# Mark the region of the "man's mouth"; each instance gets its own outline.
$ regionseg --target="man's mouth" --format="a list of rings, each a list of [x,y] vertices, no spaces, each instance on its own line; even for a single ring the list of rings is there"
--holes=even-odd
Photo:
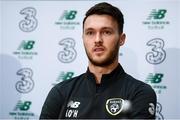
[[[92,50],[96,53],[100,53],[104,52],[105,49],[102,47],[97,47]]]

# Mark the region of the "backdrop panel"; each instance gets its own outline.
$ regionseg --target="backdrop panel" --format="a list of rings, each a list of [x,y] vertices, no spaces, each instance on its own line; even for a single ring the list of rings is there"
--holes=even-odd
[[[9,1],[0,1],[1,10],[0,11],[1,15],[0,24],[0,33],[1,37],[0,42],[0,87],[1,91],[0,98],[0,118],[13,119],[25,119],[38,118],[45,99],[50,89],[56,84],[64,80],[67,80],[86,71],[87,67],[87,60],[82,41],[82,22],[84,15],[88,8],[101,1],[97,0],[91,1],[84,0],[72,1],[42,1],[18,0],[20,1],[13,0]],[[124,30],[127,36],[125,45],[120,48],[119,57],[119,61],[122,65],[127,73],[142,81],[151,85],[156,92],[158,99],[156,115],[157,119],[176,119],[180,118],[180,90],[179,86],[180,82],[180,34],[180,2],[176,0],[120,0],[107,1],[120,8],[124,14],[125,23]]]

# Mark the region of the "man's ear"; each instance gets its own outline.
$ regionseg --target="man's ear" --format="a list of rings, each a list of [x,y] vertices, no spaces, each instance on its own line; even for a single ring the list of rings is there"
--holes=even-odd
[[[126,37],[126,36],[123,32],[120,36],[120,46],[124,45]]]

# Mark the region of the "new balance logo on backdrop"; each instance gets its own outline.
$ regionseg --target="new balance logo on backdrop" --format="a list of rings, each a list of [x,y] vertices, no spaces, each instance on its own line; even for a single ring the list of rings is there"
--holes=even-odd
[[[67,72],[64,71],[60,72],[60,73],[57,78],[55,83],[52,83],[52,85],[55,85],[60,82],[71,79],[74,75],[74,72],[69,71]]]
[[[157,73],[153,75],[154,74],[150,73],[147,78],[146,81],[152,83],[156,83],[154,84],[159,83],[161,82],[164,75],[161,73]]]
[[[170,21],[167,20],[168,10],[166,9],[152,9],[148,15],[145,21],[142,22],[143,25],[148,26],[146,27],[150,30],[160,30],[166,28],[164,27],[170,24]]]
[[[58,78],[58,80],[65,81],[63,80],[68,80],[72,78],[74,74],[74,72],[63,72],[65,71],[61,72]]]
[[[35,42],[36,41],[30,40],[27,41],[23,40],[20,45],[19,44],[18,50],[29,50],[33,49]]]
[[[155,19],[159,20],[164,18],[167,11],[168,10],[162,9],[157,9],[159,10],[153,9],[149,16],[148,16],[147,20]]]
[[[69,10],[64,10],[64,11],[61,17],[60,16],[60,20],[64,20],[62,19],[69,20],[74,20],[76,16],[77,12],[78,11],[73,10],[67,11]]]
[[[157,94],[161,94],[163,90],[166,90],[167,88],[167,86],[162,84],[164,78],[164,74],[160,73],[156,73],[152,74],[154,73],[149,73],[145,81],[146,83],[150,84]]]
[[[32,59],[34,55],[35,56],[39,54],[35,51],[33,51],[33,50],[35,46],[35,41],[33,40],[22,40],[22,41],[18,47],[16,51],[13,52],[14,55],[18,56],[19,59]]]
[[[18,110],[22,111],[26,111],[30,109],[31,101],[27,101],[21,102],[23,101],[18,101],[18,102],[15,107],[14,109],[15,111]]]
[[[14,111],[9,112],[9,117],[10,115],[13,119],[20,120],[27,120],[32,119],[36,116],[35,115],[33,112],[29,111],[31,107],[32,103],[31,101],[25,101],[19,100],[15,106],[13,110]]]
[[[55,22],[55,24],[60,26],[60,29],[67,30],[74,30],[76,27],[77,26],[81,27],[80,26],[80,22],[76,20],[78,13],[78,11],[74,10],[64,10],[58,20],[58,21]]]

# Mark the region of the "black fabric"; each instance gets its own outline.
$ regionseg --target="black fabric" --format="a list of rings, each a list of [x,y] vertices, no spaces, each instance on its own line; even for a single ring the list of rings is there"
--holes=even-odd
[[[151,113],[155,111],[156,105],[156,95],[153,89],[149,85],[145,83],[135,79],[126,73],[124,71],[119,63],[118,67],[109,74],[106,74],[102,76],[101,84],[97,84],[94,76],[88,69],[86,73],[81,75],[70,80],[64,81],[54,86],[49,93],[44,104],[41,112],[40,119],[52,119],[63,118],[61,119],[68,118],[89,119],[93,118],[94,119],[123,119],[121,118],[130,119],[134,118],[139,119],[154,119],[156,115]],[[107,100],[112,98],[120,98],[124,100],[127,100],[131,102],[131,107],[128,111],[121,112],[116,115],[113,115],[108,112],[106,108],[106,104]]]

